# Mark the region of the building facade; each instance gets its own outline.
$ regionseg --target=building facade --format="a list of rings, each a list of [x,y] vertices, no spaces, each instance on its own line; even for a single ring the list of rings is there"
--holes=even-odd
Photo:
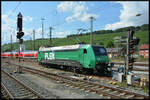
[[[121,54],[122,56],[122,52],[121,49],[123,48],[107,48],[108,57],[111,58],[116,58],[120,56]]]
[[[140,56],[143,56],[145,58],[149,58],[149,44],[142,44],[140,47]]]

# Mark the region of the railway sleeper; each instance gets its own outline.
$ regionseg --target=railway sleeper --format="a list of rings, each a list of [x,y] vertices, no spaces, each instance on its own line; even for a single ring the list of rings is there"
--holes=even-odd
[[[7,94],[4,90],[0,93],[2,94],[2,98],[4,98],[8,99],[8,95]]]
[[[25,95],[29,95],[33,93],[30,92],[26,92],[18,94],[21,96]]]
[[[28,98],[28,99],[35,96],[36,95],[32,94],[30,95],[26,95],[18,97],[16,98],[19,99],[19,98],[22,99]]]
[[[93,89],[88,90],[93,93],[97,93],[97,90]]]
[[[105,92],[110,92],[111,89],[107,89],[105,90],[103,91]]]
[[[144,99],[146,98],[139,96],[141,97],[134,97],[137,99]]]
[[[39,99],[39,97],[33,96],[35,97],[31,97],[31,99]]]
[[[126,95],[126,93],[124,92],[117,95],[122,96]]]
[[[91,87],[91,89],[96,89],[100,87],[98,86],[93,86],[95,87]]]
[[[136,95],[129,95],[125,97],[127,99],[131,99]]]
[[[71,86],[77,86],[77,84],[76,83],[68,82],[70,83],[66,83],[69,84]]]
[[[85,88],[91,88],[95,86],[92,85],[86,85]]]
[[[118,91],[112,91],[111,93],[113,94],[117,94],[118,96]]]
[[[111,94],[107,92],[101,91],[96,91],[96,93],[100,95],[101,97],[103,93],[103,97],[104,96],[108,97],[112,99],[118,99],[119,98],[118,95]]]
[[[104,87],[100,87],[100,88],[95,89],[97,90],[104,90],[106,88]]]
[[[23,88],[18,89],[21,91],[27,91],[27,89]]]
[[[84,87],[85,85],[86,84],[74,83],[76,86],[80,87]]]

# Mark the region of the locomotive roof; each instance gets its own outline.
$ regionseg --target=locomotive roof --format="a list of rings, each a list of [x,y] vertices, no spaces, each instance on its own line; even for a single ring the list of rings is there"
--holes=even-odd
[[[78,45],[74,45],[62,46],[54,47],[50,47],[44,48],[46,47],[41,47],[40,46],[39,51],[51,51],[64,50],[74,50],[82,48],[86,48],[90,46],[89,44],[76,44]]]

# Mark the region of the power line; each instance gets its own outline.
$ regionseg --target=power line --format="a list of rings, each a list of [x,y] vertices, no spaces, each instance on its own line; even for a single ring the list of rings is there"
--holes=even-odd
[[[13,12],[18,8],[21,3],[21,0],[18,4],[12,11]]]
[[[64,24],[68,22],[64,21],[62,23],[56,24],[52,26],[57,26],[58,25],[59,26]]]
[[[21,0],[17,5],[12,11],[12,13],[18,8],[21,3]],[[11,29],[14,29],[14,26],[13,28],[10,24],[9,27],[10,25]]]
[[[54,16],[54,14],[51,14],[55,12],[55,9],[51,11],[44,15],[45,16],[51,15],[50,14]]]

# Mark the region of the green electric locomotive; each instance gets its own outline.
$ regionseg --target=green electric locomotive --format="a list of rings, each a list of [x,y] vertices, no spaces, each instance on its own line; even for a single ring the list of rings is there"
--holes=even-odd
[[[38,62],[44,64],[52,64],[60,66],[71,67],[76,69],[85,70],[89,72],[93,72],[104,73],[108,72],[108,68],[112,66],[109,66],[109,61],[106,49],[102,46],[95,46],[87,44],[78,44],[76,45],[64,46],[52,47],[44,48],[46,47],[41,47],[39,48],[38,57]]]

